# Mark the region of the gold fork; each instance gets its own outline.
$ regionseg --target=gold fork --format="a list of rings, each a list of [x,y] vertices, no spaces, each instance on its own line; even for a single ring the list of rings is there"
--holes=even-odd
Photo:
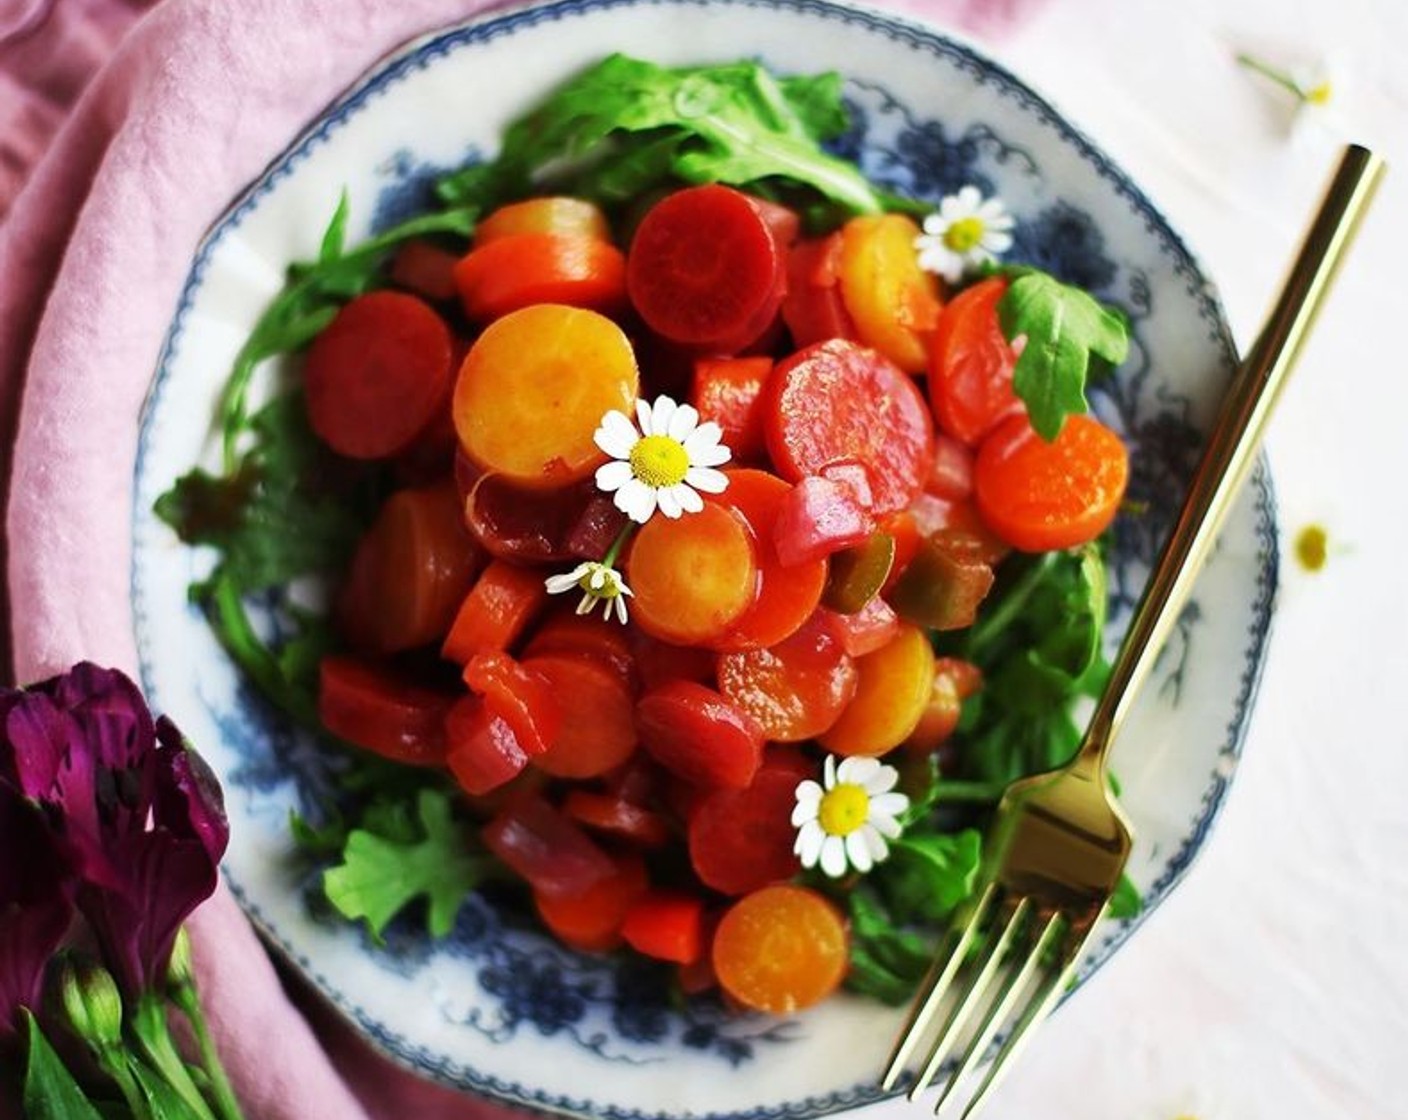
[[[1012,783],[1000,801],[985,851],[981,893],[959,915],[897,1041],[880,1085],[887,1091],[896,1085],[945,1002],[945,994],[961,976],[965,984],[949,1008],[908,1095],[915,1100],[931,1083],[976,1015],[977,1023],[934,1108],[939,1113],[955,1086],[973,1071],[1003,1026],[1016,1019],[962,1114],[968,1118],[984,1103],[1036,1025],[1050,1012],[1075,974],[1121,875],[1131,847],[1131,827],[1109,790],[1106,774],[1107,753],[1190,590],[1197,571],[1252,462],[1269,413],[1373,195],[1384,166],[1378,156],[1356,145],[1344,152],[1264,328],[1235,375],[1176,522],[1132,619],[1078,753],[1065,768]]]

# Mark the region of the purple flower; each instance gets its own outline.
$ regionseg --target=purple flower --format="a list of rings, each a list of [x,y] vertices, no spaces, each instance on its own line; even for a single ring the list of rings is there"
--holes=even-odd
[[[66,936],[73,914],[72,875],[41,814],[12,788],[0,780],[0,1044],[19,1030],[18,1013],[21,1007],[37,1008],[46,963]]]
[[[107,964],[128,996],[151,990],[163,979],[176,933],[188,914],[215,889],[218,865],[229,837],[218,783],[168,719],[155,724],[137,686],[120,672],[82,662],[70,672],[6,697],[2,707],[4,736],[0,751],[0,778],[42,807],[47,825],[79,880],[75,899],[104,952]]]

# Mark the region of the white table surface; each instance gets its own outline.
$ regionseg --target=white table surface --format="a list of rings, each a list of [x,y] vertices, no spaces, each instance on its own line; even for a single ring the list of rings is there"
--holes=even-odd
[[[1364,142],[1388,158],[1391,171],[1278,411],[1267,440],[1278,498],[1283,550],[1281,587],[1268,660],[1238,775],[1219,823],[1188,879],[1033,1043],[983,1115],[990,1120],[1397,1120],[1408,1117],[1408,368],[1401,337],[1408,318],[1408,9],[1403,0],[1051,0],[1029,23],[990,51],[1045,93],[1130,171],[1188,240],[1218,283],[1241,346],[1253,335],[1343,140]],[[1336,86],[1326,119],[1287,140],[1284,97],[1234,63],[1235,51],[1249,48],[1273,62],[1332,57]],[[1332,552],[1323,570],[1308,573],[1292,555],[1295,533],[1312,522],[1326,527]],[[920,1105],[892,1102],[862,1110],[872,1120],[929,1115]]]

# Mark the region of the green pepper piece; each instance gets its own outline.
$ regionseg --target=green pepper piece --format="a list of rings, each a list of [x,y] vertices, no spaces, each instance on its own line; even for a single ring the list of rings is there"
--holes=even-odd
[[[876,532],[861,544],[838,552],[831,557],[829,575],[823,599],[825,605],[841,614],[855,614],[862,610],[881,590],[893,567],[896,551],[896,540],[889,534]]]
[[[941,531],[924,540],[889,597],[891,605],[900,616],[918,625],[940,631],[963,629],[975,621],[978,607],[995,581],[992,566],[977,555],[973,540],[961,534],[951,534]]]

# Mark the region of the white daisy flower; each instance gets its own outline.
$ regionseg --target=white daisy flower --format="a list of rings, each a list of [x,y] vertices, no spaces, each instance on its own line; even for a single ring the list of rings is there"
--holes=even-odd
[[[668,396],[658,396],[653,405],[639,400],[636,406],[639,428],[619,410],[608,410],[594,436],[596,445],[615,460],[597,469],[595,480],[601,491],[615,494],[614,505],[637,523],[645,524],[658,508],[666,517],[677,518],[687,512],[699,512],[704,506],[699,492],[720,493],[727,487],[727,477],[716,468],[729,461],[732,453],[721,442],[722,430],[715,422],[700,423],[698,411],[688,404],[678,404]]]
[[[628,616],[625,598],[634,595],[618,571],[608,563],[590,561],[580,564],[570,572],[549,577],[544,581],[549,594],[560,594],[579,588],[584,592],[576,611],[578,615],[589,614],[599,600],[605,603],[604,615],[609,621],[614,611],[622,625],[627,622]]]
[[[1014,219],[997,196],[985,199],[976,187],[969,185],[942,199],[938,210],[924,219],[923,232],[915,241],[919,266],[940,276],[950,284],[957,284],[969,267],[993,261],[1012,246]]]
[[[1257,74],[1290,95],[1290,114],[1288,118],[1288,133],[1294,139],[1299,139],[1307,132],[1331,122],[1333,103],[1339,99],[1339,92],[1348,69],[1343,58],[1333,55],[1314,58],[1304,65],[1280,67],[1251,53],[1241,52],[1236,57],[1236,61],[1245,68]]]
[[[870,757],[847,757],[838,763],[834,755],[827,755],[823,768],[822,784],[807,778],[796,787],[796,801],[790,822],[799,829],[794,849],[806,869],[819,865],[825,874],[839,879],[849,866],[864,874],[888,855],[887,840],[897,839],[902,831],[897,818],[909,806],[909,798],[893,789],[899,778],[898,770]]]

